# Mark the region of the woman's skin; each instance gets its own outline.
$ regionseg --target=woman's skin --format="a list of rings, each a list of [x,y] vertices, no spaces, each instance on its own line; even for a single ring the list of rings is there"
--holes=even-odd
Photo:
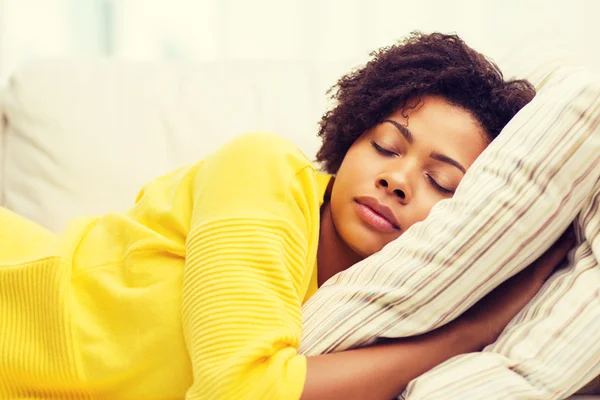
[[[449,103],[443,97],[425,96],[408,103],[407,107],[391,114],[381,123],[364,133],[349,149],[333,182],[329,201],[322,206],[321,227],[318,251],[319,286],[334,275],[384,247],[415,223],[424,220],[437,202],[451,197],[467,170],[489,143],[489,138],[470,113]],[[477,351],[494,341],[509,322],[533,297],[564,256],[573,243],[572,237],[564,237],[534,264],[502,285],[465,314],[446,326],[425,334],[359,349],[308,358],[307,375],[302,399],[390,399],[399,394],[411,380],[456,355]]]

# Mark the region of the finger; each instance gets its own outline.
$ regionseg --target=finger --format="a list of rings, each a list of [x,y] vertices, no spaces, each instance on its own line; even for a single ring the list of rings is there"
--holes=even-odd
[[[574,246],[575,242],[575,236],[574,232],[570,226],[561,236],[534,264],[556,264],[562,260],[566,255],[570,249]]]

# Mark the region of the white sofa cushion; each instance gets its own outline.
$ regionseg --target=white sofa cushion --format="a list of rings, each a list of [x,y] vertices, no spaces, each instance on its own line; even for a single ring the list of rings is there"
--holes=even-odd
[[[55,59],[42,61],[16,71],[2,95],[2,107],[7,123],[3,138],[4,148],[2,196],[4,206],[55,231],[61,230],[68,219],[77,216],[121,210],[132,204],[136,193],[145,182],[167,171],[199,159],[233,136],[246,131],[259,130],[273,131],[291,139],[310,156],[314,156],[318,145],[317,124],[326,107],[326,91],[348,67],[348,63],[313,65],[290,62],[264,62],[236,61],[199,64],[159,62],[143,63],[115,61],[71,61]]]

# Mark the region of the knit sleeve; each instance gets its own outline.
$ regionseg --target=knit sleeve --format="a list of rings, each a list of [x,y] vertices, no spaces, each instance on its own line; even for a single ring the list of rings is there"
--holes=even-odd
[[[236,140],[205,161],[194,180],[192,220],[186,246],[186,262],[183,280],[182,311],[184,335],[193,367],[193,384],[187,394],[187,399],[298,399],[303,389],[306,371],[306,359],[297,353],[302,329],[301,302],[309,282],[318,242],[318,202],[314,168],[292,144],[276,136],[264,134],[250,134]]]

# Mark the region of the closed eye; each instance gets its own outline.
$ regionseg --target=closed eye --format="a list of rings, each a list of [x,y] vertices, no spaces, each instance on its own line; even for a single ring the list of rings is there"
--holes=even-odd
[[[430,182],[435,189],[444,194],[453,194],[454,192],[455,191],[451,190],[445,188],[440,185],[429,175],[427,175],[427,177]]]
[[[376,151],[385,156],[395,156],[399,155],[397,153],[384,148],[377,144],[375,141],[371,140],[371,143],[373,147],[374,147]]]

